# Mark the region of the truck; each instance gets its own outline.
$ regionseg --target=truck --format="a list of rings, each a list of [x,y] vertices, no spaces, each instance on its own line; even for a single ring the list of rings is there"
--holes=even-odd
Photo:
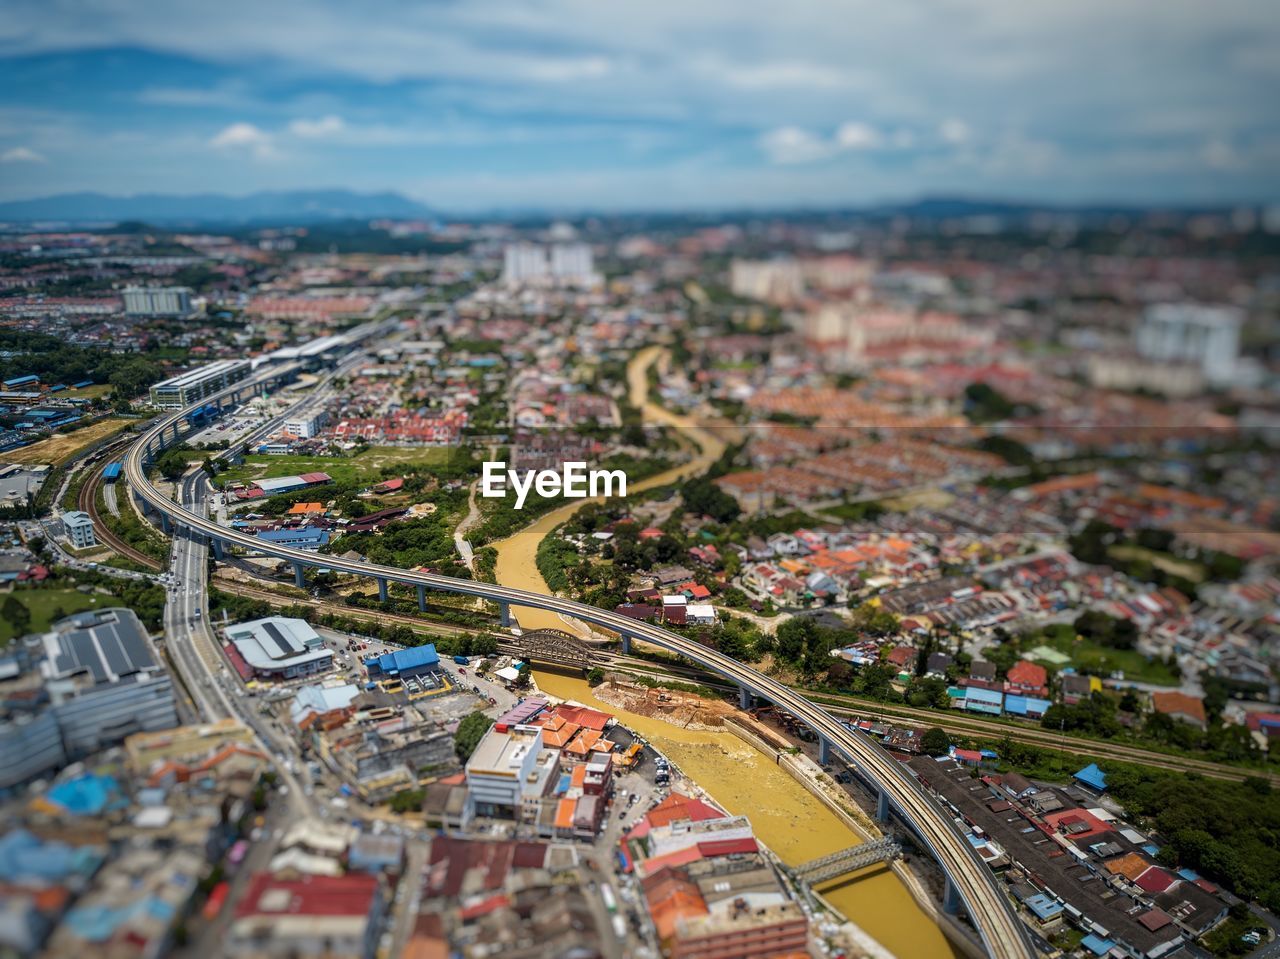
[[[458,665],[467,666],[470,662],[468,657],[461,655],[455,655],[453,658],[453,662]]]

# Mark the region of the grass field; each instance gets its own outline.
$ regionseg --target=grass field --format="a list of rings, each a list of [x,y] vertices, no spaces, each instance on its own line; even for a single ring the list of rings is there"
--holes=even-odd
[[[73,589],[38,589],[26,590],[18,589],[11,594],[30,612],[30,624],[22,633],[39,632],[45,630],[55,618],[54,614],[59,608],[66,615],[99,606],[110,606],[110,597],[85,594]],[[19,634],[7,617],[0,617],[0,642],[7,642]],[[8,597],[4,596],[0,603],[4,603]]]
[[[96,399],[107,395],[112,392],[113,388],[110,384],[95,384],[85,387],[65,390],[60,395],[70,398],[83,399]]]
[[[1135,650],[1114,649],[1085,639],[1074,640],[1066,637],[1055,637],[1046,635],[1043,640],[1044,644],[1070,657],[1073,665],[1095,675],[1105,676],[1115,671],[1123,671],[1126,679],[1161,685],[1176,686],[1181,682],[1180,676],[1172,667],[1157,659],[1149,661],[1144,655]]]
[[[96,441],[109,437],[127,428],[133,420],[111,417],[65,434],[58,434],[33,444],[3,454],[4,461],[13,463],[61,465],[72,458],[78,452]]]
[[[219,483],[243,482],[310,472],[324,472],[340,483],[380,479],[381,468],[388,466],[413,465],[429,468],[446,464],[452,456],[466,455],[461,451],[453,448],[370,447],[357,455],[349,457],[307,456],[284,455],[280,456],[253,454],[246,457],[244,463],[219,474]]]

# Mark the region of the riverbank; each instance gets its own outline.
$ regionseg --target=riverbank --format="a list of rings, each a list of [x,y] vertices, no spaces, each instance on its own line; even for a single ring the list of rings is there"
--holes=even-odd
[[[748,816],[756,834],[783,862],[794,866],[858,843],[864,837],[802,785],[770,755],[726,727],[719,729],[683,728],[656,717],[637,714],[599,698],[584,679],[535,668],[537,686],[555,697],[582,702],[613,714],[623,724],[648,740],[730,814]],[[856,879],[818,887],[824,901],[897,956],[925,959],[958,955],[931,916],[921,908],[898,876],[887,866],[861,873]]]
[[[688,461],[629,487],[629,494],[641,493],[651,489],[674,484],[706,472],[724,453],[727,445],[711,431],[697,425],[689,417],[671,413],[649,399],[648,370],[668,354],[664,347],[652,346],[639,351],[630,361],[627,368],[628,388],[632,405],[641,410],[643,423],[671,426],[694,452]],[[496,552],[495,579],[499,584],[545,593],[550,592],[537,567],[536,560],[538,546],[544,538],[586,504],[601,501],[596,498],[575,500],[546,514],[519,532],[492,545]],[[520,627],[524,630],[554,628],[589,635],[590,627],[551,612],[522,607],[511,607]]]

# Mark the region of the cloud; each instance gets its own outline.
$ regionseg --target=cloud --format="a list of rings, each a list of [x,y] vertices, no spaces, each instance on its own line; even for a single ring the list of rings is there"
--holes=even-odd
[[[43,155],[27,147],[19,146],[10,149],[0,154],[0,163],[30,163],[41,164],[47,162]]]
[[[972,135],[970,128],[964,121],[956,118],[948,118],[939,125],[938,134],[943,142],[953,146],[960,146],[968,143]]]
[[[227,126],[210,139],[209,145],[215,148],[230,151],[245,151],[260,159],[266,159],[276,154],[272,136],[255,125],[247,122],[236,122]]]
[[[302,118],[293,120],[288,126],[289,132],[296,136],[307,139],[332,137],[341,134],[346,128],[346,124],[340,116],[330,114],[314,120]]]
[[[772,164],[780,165],[805,164],[827,159],[843,153],[860,152],[882,149],[887,142],[881,131],[869,124],[859,121],[849,121],[842,124],[828,137],[794,125],[783,126],[767,131],[758,138],[758,145]],[[913,139],[902,135],[910,132],[899,130],[889,142],[896,147],[909,146]]]
[[[861,150],[874,149],[882,145],[883,138],[880,132],[868,124],[860,122],[846,122],[837,129],[835,137],[835,143],[840,149],[849,150]]]
[[[785,126],[768,131],[759,138],[759,145],[771,162],[780,165],[801,164],[829,158],[835,151],[832,143],[804,129],[793,126]]]

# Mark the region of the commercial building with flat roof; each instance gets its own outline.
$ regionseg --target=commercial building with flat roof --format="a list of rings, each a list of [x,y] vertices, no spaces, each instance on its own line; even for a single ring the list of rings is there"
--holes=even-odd
[[[228,359],[213,362],[170,378],[152,386],[149,391],[152,404],[165,409],[180,409],[193,404],[246,378],[252,369],[249,361]]]
[[[193,311],[191,299],[191,289],[186,287],[128,287],[122,295],[126,314],[130,316],[165,316],[182,317],[189,316]]]
[[[29,636],[11,645],[0,665],[0,745],[0,790],[122,742],[129,735],[177,726],[175,694],[170,676],[157,662],[140,619],[129,609],[113,608],[82,612],[55,622],[48,633]]]
[[[526,796],[537,799],[545,792],[550,776],[549,766],[559,766],[556,751],[543,748],[543,731],[540,727],[499,725],[490,729],[477,746],[466,766],[469,803],[473,814],[511,818],[519,818]]]
[[[256,676],[274,680],[299,678],[327,671],[333,667],[333,654],[313,628],[303,620],[274,616],[228,627],[224,634]]]

